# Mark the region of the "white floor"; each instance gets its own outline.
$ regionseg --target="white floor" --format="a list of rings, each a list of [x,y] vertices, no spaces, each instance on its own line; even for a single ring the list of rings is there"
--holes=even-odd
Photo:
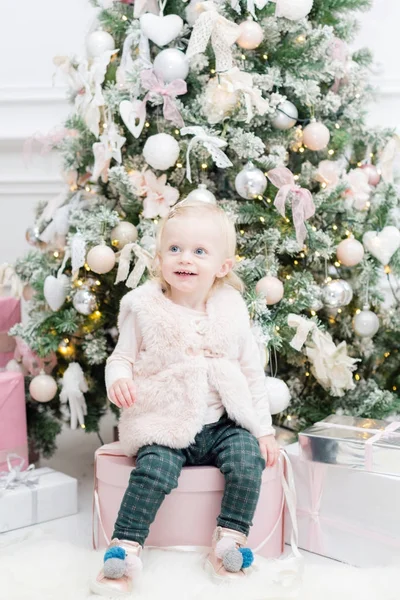
[[[80,430],[72,431],[66,426],[57,441],[58,449],[52,458],[48,460],[42,459],[40,466],[48,466],[72,476],[78,478],[79,510],[78,514],[68,517],[5,533],[0,535],[0,546],[4,546],[13,541],[30,538],[43,533],[48,538],[60,541],[67,541],[84,548],[92,548],[92,501],[93,479],[93,459],[95,450],[101,445],[98,436],[94,434],[86,434]],[[114,418],[110,415],[102,419],[100,434],[105,444],[113,441],[113,427],[115,423]],[[306,552],[302,552],[305,557],[307,564],[335,564],[335,562],[320,556]]]

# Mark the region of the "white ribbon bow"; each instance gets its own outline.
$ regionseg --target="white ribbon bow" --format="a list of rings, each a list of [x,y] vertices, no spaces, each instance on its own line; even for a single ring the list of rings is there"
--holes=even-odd
[[[8,471],[2,472],[0,474],[0,490],[15,489],[22,485],[25,485],[29,487],[36,485],[38,482],[38,478],[35,472],[34,474],[35,466],[33,463],[24,471],[22,469],[26,460],[17,454],[11,453],[7,455],[7,463]],[[11,463],[11,459],[19,459],[20,463],[13,467]]]
[[[295,350],[300,350],[305,343],[310,332],[312,332],[312,337],[305,349],[305,353],[312,366],[311,371],[321,386],[335,396],[343,396],[345,390],[354,389],[355,385],[353,380],[352,373],[355,369],[355,365],[359,360],[348,356],[346,342],[341,342],[337,347],[329,333],[320,331],[315,323],[300,316],[293,314],[289,314],[287,322],[290,327],[296,328],[296,333],[290,344]]]
[[[195,23],[186,53],[188,59],[192,58],[196,54],[204,52],[210,39],[214,51],[216,62],[216,72],[229,70],[233,65],[231,46],[240,35],[240,29],[238,25],[222,16],[218,11],[216,5],[210,0],[196,4],[196,11],[202,11]]]
[[[233,166],[231,162],[224,152],[219,149],[227,146],[227,142],[219,137],[208,134],[201,126],[192,126],[190,127],[185,127],[180,130],[181,135],[191,134],[194,135],[189,144],[187,149],[186,160],[186,176],[190,183],[192,181],[191,176],[190,157],[190,153],[194,145],[198,142],[202,143],[209,153],[216,164],[219,168],[225,168]]]
[[[126,280],[126,286],[132,288],[136,288],[146,268],[150,271],[154,257],[152,253],[138,245],[137,243],[131,243],[124,246],[124,247],[119,254],[119,265],[115,282],[115,284]],[[137,259],[134,267],[128,279],[127,280],[130,266],[132,251]]]

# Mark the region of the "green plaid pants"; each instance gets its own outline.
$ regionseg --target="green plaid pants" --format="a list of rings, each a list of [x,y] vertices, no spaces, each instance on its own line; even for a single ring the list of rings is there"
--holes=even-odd
[[[131,473],[129,483],[120,508],[112,538],[135,541],[143,545],[149,533],[149,529],[164,499],[178,484],[178,479],[183,466],[212,465],[217,466],[225,477],[225,485],[220,514],[217,520],[217,525],[233,529],[248,535],[259,497],[262,475],[265,465],[265,460],[261,455],[257,439],[250,433],[236,424],[225,415],[218,421],[205,426],[197,435],[193,444],[184,449],[175,449],[155,444],[144,446],[139,450],[136,461],[136,466]]]

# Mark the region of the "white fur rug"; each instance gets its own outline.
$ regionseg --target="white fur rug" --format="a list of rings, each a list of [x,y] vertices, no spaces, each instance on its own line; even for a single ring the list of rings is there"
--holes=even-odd
[[[147,550],[143,553],[144,571],[132,597],[136,600],[277,600],[289,598],[305,600],[352,600],[361,598],[365,600],[399,600],[400,567],[391,567],[371,569],[358,569],[340,564],[333,566],[306,565],[303,574],[296,578],[293,574],[293,562],[268,561],[258,557],[256,571],[241,585],[216,585],[209,580],[202,568],[203,555],[195,553],[155,550]],[[10,600],[91,600],[99,597],[90,594],[88,584],[90,576],[95,574],[101,565],[103,552],[96,552],[76,547],[68,543],[45,539],[35,539],[5,544],[0,541],[0,598]]]

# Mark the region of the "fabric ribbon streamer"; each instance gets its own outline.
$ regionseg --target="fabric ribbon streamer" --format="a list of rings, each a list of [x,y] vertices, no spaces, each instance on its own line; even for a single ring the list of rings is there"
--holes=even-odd
[[[285,218],[285,204],[287,196],[291,194],[293,221],[296,233],[296,239],[300,246],[302,247],[307,236],[307,231],[304,222],[315,214],[315,207],[312,196],[310,191],[297,185],[293,175],[290,170],[285,167],[279,167],[269,171],[267,176],[273,185],[279,188],[278,192],[275,199],[274,204],[280,214]]]
[[[305,352],[312,365],[311,369],[314,376],[324,389],[329,390],[335,396],[343,396],[345,390],[354,389],[355,385],[353,380],[352,373],[355,369],[355,365],[359,360],[348,356],[346,342],[341,342],[337,347],[329,333],[320,331],[314,321],[308,320],[298,315],[290,313],[287,320],[289,326],[296,329],[296,333],[290,343],[295,350],[300,351],[307,340],[309,334],[311,333],[311,339],[305,348]]]
[[[397,158],[398,161],[400,154],[400,135],[394,135],[388,142],[382,152],[379,159],[379,167],[384,181],[388,183],[392,183],[394,179],[394,165]]]
[[[62,388],[60,395],[60,401],[65,404],[69,403],[70,413],[70,423],[71,429],[76,429],[78,422],[81,427],[85,426],[84,416],[87,415],[87,408],[85,400],[84,393],[88,391],[88,385],[81,367],[77,362],[70,363],[61,380]]]
[[[201,126],[192,126],[190,127],[185,127],[180,130],[181,135],[191,134],[194,136],[188,145],[186,157],[186,176],[190,183],[191,181],[190,153],[192,150],[194,145],[199,142],[207,149],[215,163],[220,168],[226,168],[232,166],[232,163],[226,155],[220,148],[223,148],[227,146],[227,142],[219,137],[211,135],[205,131]]]
[[[24,285],[15,271],[13,266],[5,263],[0,266],[0,288],[9,288],[10,291],[8,295],[12,296],[16,298],[21,298]]]
[[[23,485],[30,487],[36,485],[38,482],[38,478],[34,472],[36,468],[34,464],[29,465],[25,471],[22,470],[25,462],[25,459],[17,454],[11,453],[7,455],[7,463],[8,471],[0,472],[0,490],[15,489]],[[11,460],[16,459],[20,461],[18,465],[12,466]]]
[[[201,12],[195,23],[186,53],[188,59],[199,53],[204,53],[210,39],[215,56],[216,62],[216,71],[219,72],[228,70],[232,68],[233,63],[231,47],[240,34],[240,29],[238,25],[222,16],[218,11],[214,1],[208,0],[207,1],[196,4],[196,10]]]
[[[154,255],[140,246],[136,243],[131,243],[124,246],[124,247],[119,254],[119,265],[115,282],[115,284],[126,280],[126,286],[130,288],[136,288],[146,268],[150,270],[154,259]],[[137,259],[134,268],[128,278],[132,252],[133,252]]]
[[[161,78],[156,75],[153,70],[147,69],[142,71],[140,75],[142,87],[148,92],[143,100],[143,106],[145,111],[146,102],[151,98],[152,93],[158,94],[162,96],[164,100],[163,109],[164,118],[172,122],[177,127],[184,127],[184,122],[180,113],[174,102],[177,96],[182,95],[187,93],[187,83],[182,79],[177,79],[166,85]]]
[[[86,242],[83,236],[79,231],[73,237],[70,244],[71,251],[72,275],[73,279],[78,273],[80,268],[85,265],[86,249]]]

